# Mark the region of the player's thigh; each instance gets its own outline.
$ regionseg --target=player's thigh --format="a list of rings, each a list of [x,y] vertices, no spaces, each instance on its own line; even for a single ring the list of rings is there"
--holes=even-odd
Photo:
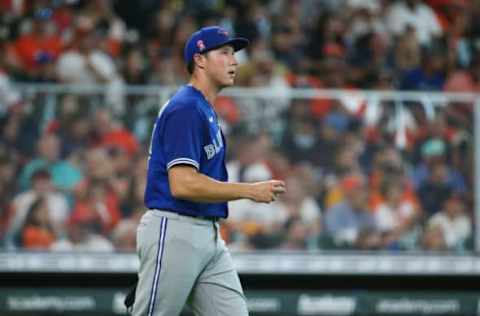
[[[138,250],[140,259],[139,276],[136,298],[133,310],[133,316],[144,316],[149,315],[161,316],[165,315],[172,316],[179,315],[198,275],[199,270],[195,263],[195,253],[185,236],[188,236],[188,229],[179,221],[154,216],[145,221],[145,226],[140,225],[137,239],[140,243]]]
[[[201,283],[196,286],[194,290],[192,300],[190,306],[195,316],[248,316],[247,304],[245,298],[242,293],[233,290],[229,288],[225,288],[217,284]]]
[[[192,293],[190,304],[193,311],[196,316],[247,316],[248,313],[246,301],[238,275],[234,267],[232,259],[222,240],[219,240],[220,250],[218,255],[209,264],[204,270],[200,276]]]

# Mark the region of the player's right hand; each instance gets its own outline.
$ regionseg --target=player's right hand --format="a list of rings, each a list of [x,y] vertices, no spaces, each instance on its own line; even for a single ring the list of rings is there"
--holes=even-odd
[[[264,181],[260,182],[252,183],[251,199],[256,202],[264,203],[268,203],[272,202],[276,200],[278,195],[283,193],[286,191],[285,182],[278,180],[270,180],[268,181]]]

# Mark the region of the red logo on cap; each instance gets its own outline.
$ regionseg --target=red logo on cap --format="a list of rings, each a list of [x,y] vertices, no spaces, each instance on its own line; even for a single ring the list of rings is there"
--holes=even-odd
[[[218,33],[224,35],[225,36],[229,36],[228,32],[224,29],[220,29],[219,28]]]
[[[206,48],[206,47],[203,41],[202,40],[198,40],[196,44],[198,49],[201,51],[205,50]]]

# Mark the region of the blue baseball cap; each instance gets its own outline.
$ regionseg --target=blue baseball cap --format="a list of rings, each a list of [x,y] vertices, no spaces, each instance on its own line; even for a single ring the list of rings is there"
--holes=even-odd
[[[210,26],[208,27],[204,27],[191,35],[185,45],[184,52],[184,60],[187,65],[193,60],[193,56],[198,53],[203,53],[220,47],[225,45],[229,45],[233,46],[235,52],[246,47],[250,42],[245,38],[238,37],[234,38],[230,37],[229,33],[225,29],[218,26]]]

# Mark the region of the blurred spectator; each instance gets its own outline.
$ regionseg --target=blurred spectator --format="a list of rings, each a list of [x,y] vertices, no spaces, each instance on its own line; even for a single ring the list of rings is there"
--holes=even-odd
[[[438,227],[441,233],[445,248],[449,250],[463,251],[463,250],[467,249],[469,240],[472,236],[472,221],[465,209],[465,204],[461,197],[453,193],[449,198],[445,200],[442,210],[431,217],[427,223],[427,227]]]
[[[300,2],[295,2],[289,1],[285,3],[281,18],[282,23],[276,23],[272,30],[272,48],[275,58],[283,64],[291,68],[295,67],[304,56],[304,48],[306,45],[306,37],[301,24],[301,19]]]
[[[241,123],[242,115],[238,106],[233,98],[226,96],[219,96],[215,101],[214,108],[218,115],[219,123],[222,129],[222,132],[227,136],[231,133],[232,127],[236,125]]]
[[[12,208],[7,230],[7,243],[8,247],[15,247],[20,245],[21,231],[32,205],[40,198],[44,199],[46,205],[48,209],[49,215],[55,235],[61,236],[65,229],[65,224],[70,212],[66,197],[62,194],[55,191],[50,174],[46,169],[39,169],[32,174],[32,188],[15,196],[12,202]]]
[[[337,61],[342,59],[345,57],[346,49],[346,38],[347,26],[342,18],[341,14],[336,15],[327,11],[328,12],[322,12],[322,15],[318,17],[317,21],[312,30],[310,39],[307,44],[306,54],[312,62],[312,66],[315,73],[319,74],[322,81],[327,82],[328,80],[328,76],[322,74],[322,69],[329,65],[334,65]],[[338,73],[337,78],[341,75]],[[335,74],[333,70],[331,74]]]
[[[436,38],[440,37],[442,34],[442,29],[433,10],[421,0],[401,0],[395,2],[390,8],[386,18],[388,29],[395,35],[403,34],[409,26],[413,28],[416,34],[418,41],[423,45],[429,45]]]
[[[83,168],[86,174],[85,181],[80,182],[76,189],[84,188],[84,186],[88,181],[97,180],[101,180],[107,182],[115,176],[115,171],[114,167],[110,162],[108,151],[107,149],[99,147],[95,148],[91,148],[86,151],[84,155],[84,164]]]
[[[148,116],[157,116],[159,99],[163,103],[168,95],[123,94],[123,83],[174,86],[185,83],[187,74],[183,59],[183,47],[186,37],[199,26],[221,24],[233,34],[248,37],[252,41],[248,50],[236,56],[239,63],[237,83],[246,87],[267,89],[273,97],[263,98],[256,94],[221,98],[216,106],[226,137],[234,138],[228,153],[231,180],[281,178],[293,182],[290,195],[268,206],[232,203],[230,217],[221,228],[225,238],[239,249],[274,248],[309,249],[345,246],[363,249],[414,249],[416,226],[423,225],[424,234],[418,242],[424,249],[462,251],[462,247],[450,247],[448,234],[456,230],[456,221],[446,215],[451,203],[445,201],[451,193],[460,194],[465,210],[473,206],[473,104],[469,102],[449,102],[443,106],[425,99],[411,104],[361,95],[355,89],[377,89],[387,93],[396,89],[426,91],[469,92],[478,90],[480,74],[477,39],[480,34],[480,8],[475,1],[416,0],[274,1],[253,2],[237,1],[176,1],[158,2],[147,0],[132,2],[102,0],[98,1],[0,1],[0,235],[11,248],[22,243],[21,230],[29,207],[39,194],[37,179],[32,187],[30,179],[37,170],[47,169],[50,173],[48,196],[54,195],[65,204],[52,212],[52,198],[46,198],[55,237],[54,249],[131,250],[134,246],[134,226],[143,209],[143,195],[150,126]],[[44,93],[15,86],[15,82],[28,80],[95,85],[105,85],[106,96]],[[310,98],[314,90],[292,91],[289,87],[312,89],[349,89],[350,93],[336,98]],[[344,180],[352,174],[369,179],[355,192]],[[69,205],[77,207],[68,225],[64,220],[70,213]],[[309,97],[296,97],[305,92]]]
[[[103,46],[102,50],[112,56],[118,56],[120,52],[122,45],[126,35],[126,28],[125,24],[115,13],[113,9],[113,2],[109,0],[100,0],[96,1],[86,1],[81,13],[81,15],[89,19],[96,29],[99,29],[105,32],[105,39],[99,44]]]
[[[76,188],[76,199],[70,220],[71,224],[75,224],[75,219],[83,220],[84,218],[88,218],[90,223],[98,225],[99,233],[108,234],[114,228],[120,219],[120,213],[117,196],[108,186],[106,182],[101,180],[91,180],[91,181],[83,183]]]
[[[66,95],[61,99],[59,115],[47,124],[46,131],[48,133],[52,133],[58,136],[61,144],[60,157],[72,161],[72,156],[77,155],[87,148],[92,145],[91,128],[91,123],[89,118],[82,107],[81,99],[75,95]]]
[[[6,150],[5,146],[0,145],[0,187],[7,187],[7,184],[11,184],[15,183],[16,169],[18,166],[16,161],[14,161],[14,155]],[[17,188],[10,186],[9,189],[15,191]]]
[[[421,214],[418,205],[413,201],[405,197],[405,192],[404,185],[399,178],[385,178],[381,186],[381,192],[384,201],[374,209],[377,226],[382,234],[382,244],[389,249],[402,249],[413,250],[417,245],[420,229],[420,220]]]
[[[22,101],[19,93],[12,85],[8,73],[2,68],[1,63],[2,63],[0,60],[0,117],[5,116],[7,112],[11,110],[12,108],[21,106]],[[0,53],[0,58],[4,57]],[[0,44],[0,51],[2,48]]]
[[[339,177],[346,173],[354,172],[363,173],[359,162],[359,158],[361,153],[358,148],[354,148],[350,147],[345,144],[338,148],[336,153],[335,162],[332,172]]]
[[[285,220],[285,216],[277,212],[278,207],[277,202],[268,205],[255,203],[249,200],[237,200],[229,203],[229,219],[226,221],[228,238],[234,243],[233,247],[244,248],[254,247],[257,248],[272,248],[278,246],[281,241],[280,229]],[[227,170],[229,174],[229,181],[236,182],[250,182],[268,180],[272,178],[271,173],[266,163],[269,138],[265,134],[256,136],[245,136],[235,142],[236,159],[227,162]]]
[[[374,82],[375,75],[380,72],[380,69],[388,69],[389,63],[389,57],[388,48],[384,40],[378,34],[372,33],[368,33],[357,38],[354,43],[348,58],[351,71],[350,80],[355,86],[363,88],[371,88]]]
[[[111,233],[111,237],[113,245],[116,251],[135,251],[136,247],[136,233],[137,229],[140,219],[143,214],[143,209],[139,208],[134,210],[131,217],[122,219]]]
[[[240,64],[237,71],[238,75],[237,81],[240,86],[259,87],[263,87],[272,90],[277,97],[275,99],[275,107],[265,107],[274,114],[278,113],[288,105],[287,95],[288,97],[288,83],[285,76],[286,74],[286,68],[276,61],[267,42],[260,40],[253,43],[250,49],[250,60],[244,64]],[[258,100],[253,101],[252,107],[263,107],[262,100]]]
[[[237,35],[241,35],[254,42],[260,39],[260,23],[257,24],[255,10],[259,13],[260,17],[262,12],[261,4],[251,3],[249,4],[245,3],[240,5],[241,9],[236,11],[236,18],[233,22],[233,28]]]
[[[336,163],[337,154],[341,151],[342,144],[339,143],[339,141],[342,137],[342,131],[337,128],[335,123],[329,118],[324,118],[320,126],[317,125],[319,136],[319,140],[317,144],[317,158],[316,162],[323,172],[327,174],[327,170],[332,172]]]
[[[394,179],[401,187],[401,200],[413,205],[417,205],[418,201],[414,186],[411,179],[404,170],[405,161],[403,159],[398,149],[392,146],[385,146],[378,149],[374,154],[372,159],[372,163],[369,174],[369,182],[370,190],[369,205],[374,210],[378,208],[380,204],[385,203],[385,194],[381,192],[385,190],[384,183]]]
[[[418,188],[418,195],[422,205],[422,207],[427,213],[427,215],[431,215],[436,213],[440,211],[442,206],[448,197],[453,191],[452,187],[448,182],[448,166],[443,162],[435,162],[432,166],[428,177],[424,183]]]
[[[95,220],[92,221],[92,219],[88,214],[77,213],[70,218],[67,227],[67,232],[66,236],[58,240],[52,244],[50,250],[58,252],[110,252],[114,251],[114,246],[106,237],[102,236]]]
[[[227,234],[227,240],[232,243],[232,247],[238,249],[257,249],[274,248],[279,247],[283,239],[282,228],[285,223],[285,214],[278,213],[279,204],[275,202],[268,206],[261,204],[256,207],[251,203],[240,203],[236,201],[229,206],[229,217],[225,224],[224,234]]]
[[[422,161],[420,161],[412,171],[411,176],[416,189],[419,189],[427,180],[427,179],[433,172],[434,167],[437,167],[438,174],[434,181],[438,181],[457,193],[465,193],[466,189],[466,184],[462,175],[452,167],[448,165],[447,154],[448,156],[448,148],[445,140],[436,137],[427,139],[420,147]],[[442,166],[442,170],[440,173],[440,167],[437,166]]]
[[[293,217],[288,219],[284,227],[285,231],[285,239],[281,246],[282,249],[293,250],[305,250],[309,248],[315,249],[317,242],[311,238],[311,233],[306,225],[302,222],[300,218],[296,217]]]
[[[446,55],[448,59],[448,68],[451,70],[457,67],[468,68],[472,61],[474,53],[470,48],[472,44],[471,35],[471,20],[473,19],[473,15],[467,11],[467,7],[465,3],[461,4],[460,3],[456,4],[452,2],[450,6],[446,9],[450,16],[450,25],[443,28],[449,32],[445,36],[445,41],[448,48]]]
[[[266,159],[270,149],[270,139],[268,135],[264,133],[260,133],[258,134],[248,134],[240,136],[235,142],[234,151],[235,158],[229,161],[227,165],[227,169],[229,174],[229,179],[234,182],[238,182],[251,181],[249,182],[271,179],[271,173],[268,167]]]
[[[50,219],[50,215],[49,206],[46,200],[42,197],[41,197],[34,201],[28,210],[21,233],[22,237],[21,247],[28,250],[48,250],[50,246],[54,242],[56,238],[54,229]]]
[[[279,148],[272,148],[268,154],[267,163],[273,179],[285,179],[290,172],[291,166],[287,158],[284,154],[280,152]]]
[[[138,223],[129,219],[125,219],[120,222],[117,226],[112,233],[112,242],[114,247],[116,251],[135,251],[136,247],[136,231]]]
[[[309,112],[308,104],[299,100],[295,100],[292,104],[288,112],[288,117],[280,146],[283,150],[291,163],[299,163],[303,161],[307,161],[317,165],[321,165],[321,153],[317,150],[320,142],[315,120],[311,118],[311,114]]]
[[[139,208],[139,202],[136,191],[134,185],[140,185],[138,186],[144,185],[143,180],[128,176],[126,173],[117,173],[110,179],[109,183],[109,187],[112,196],[115,196],[116,203],[119,214],[120,212],[120,217],[126,217],[130,215]],[[132,164],[128,163],[127,167],[130,168]],[[141,187],[142,193],[143,195],[143,187]],[[142,200],[141,200],[143,205],[143,198]]]
[[[446,246],[443,233],[441,227],[437,225],[438,226],[427,225],[423,234],[421,244],[422,242],[422,249],[429,251],[442,251],[446,250]]]
[[[434,9],[439,21],[442,26],[442,28],[447,29],[454,21],[456,17],[462,13],[464,9],[468,8],[468,4],[473,1],[467,0],[461,0],[452,2],[448,0],[425,0],[426,3]]]
[[[478,54],[469,67],[465,69],[458,69],[449,74],[446,80],[444,88],[445,92],[475,92],[480,91],[480,54]]]
[[[7,226],[10,215],[11,217],[12,209],[11,201],[16,191],[16,182],[15,175],[17,166],[16,165],[12,158],[7,155],[8,154],[2,152],[0,155],[0,245],[2,245],[4,240],[4,236],[8,227]]]
[[[351,38],[350,42],[354,42],[359,37],[372,33],[380,35],[383,39],[387,40],[386,28],[382,16],[383,10],[381,1],[373,0],[346,0],[346,6],[349,11],[350,24],[348,33]]]
[[[122,71],[122,75],[126,83],[134,85],[146,84],[148,75],[147,66],[147,61],[142,51],[138,48],[131,47],[127,52],[125,58],[125,63]]]
[[[0,143],[11,155],[17,159],[19,164],[21,164],[32,157],[35,153],[35,149],[40,127],[34,123],[33,116],[28,114],[26,107],[12,107],[6,116],[0,119],[0,128],[2,137],[0,139]]]
[[[405,90],[437,91],[442,90],[445,82],[445,60],[442,52],[436,51],[431,52],[424,52],[421,58],[420,66],[409,71],[405,75],[401,80],[401,88]]]
[[[95,141],[94,145],[100,146],[107,149],[123,151],[129,155],[130,157],[136,154],[139,149],[139,144],[136,138],[130,131],[123,127],[121,121],[113,119],[110,109],[106,108],[95,110],[93,125],[93,129]]]
[[[20,61],[27,77],[23,79],[39,81],[53,80],[53,64],[63,50],[63,44],[61,39],[55,28],[52,18],[53,13],[51,9],[47,8],[42,8],[34,12],[33,20],[23,20],[24,33],[16,40],[14,44],[16,55]]]
[[[156,54],[151,62],[152,64],[152,68],[150,73],[148,77],[148,84],[158,84],[168,86],[177,86],[185,83],[187,76],[187,72],[182,58],[178,55],[171,52],[164,52],[160,55]]]
[[[126,24],[130,28],[140,31],[144,35],[148,32],[149,23],[145,23],[151,20],[153,15],[158,12],[160,7],[162,7],[162,2],[153,1],[145,0],[140,0],[136,2],[126,2],[122,1],[118,2],[114,2],[114,6],[115,10]],[[172,17],[174,17],[174,13],[172,13]]]
[[[420,64],[422,56],[422,52],[420,44],[416,37],[415,30],[411,27],[407,27],[405,31],[399,35],[394,47],[393,58],[394,56],[394,65],[397,71],[401,74],[405,73],[409,71],[417,68]]]
[[[325,191],[323,205],[324,209],[329,209],[343,200],[345,191],[343,187],[342,179],[349,174],[354,174],[363,175],[359,162],[359,153],[342,144],[341,147],[336,148],[334,164],[331,168],[326,169],[325,180]]]
[[[100,29],[94,29],[93,21],[87,17],[83,16],[78,18],[78,24],[75,35],[70,48],[61,54],[57,62],[56,67],[57,74],[60,81],[65,83],[91,85],[96,83],[106,85],[105,98],[106,104],[112,107],[116,113],[120,115],[124,113],[125,109],[123,91],[123,80],[120,76],[114,61],[110,55],[100,47],[100,43],[105,40],[105,36]]]
[[[26,190],[30,188],[30,180],[35,171],[44,168],[48,170],[51,175],[54,187],[62,191],[69,192],[73,189],[75,185],[79,183],[83,176],[79,168],[68,161],[60,159],[60,139],[54,134],[44,133],[38,141],[37,148],[37,156],[22,168],[19,179],[20,189],[22,190]]]
[[[77,0],[71,1],[56,1],[53,5],[53,12],[52,19],[55,24],[56,28],[62,35],[68,38],[68,35],[66,36],[65,35],[69,33],[71,27],[73,26],[76,13],[74,9],[75,3]],[[41,6],[44,4],[38,4]]]
[[[121,178],[112,180],[112,188],[119,199],[119,207],[122,214],[122,218],[127,218],[135,217],[144,210],[144,192],[146,181],[146,166],[147,157],[144,154],[135,160],[130,166],[133,166],[134,172],[130,177],[124,175],[119,177]]]
[[[321,211],[314,198],[308,195],[308,191],[300,177],[293,175],[286,178],[286,184],[288,190],[279,201],[278,207],[276,211],[279,217],[286,217],[285,223],[286,239],[282,247],[289,249],[314,249],[318,247],[317,242],[321,229]]]
[[[374,249],[379,246],[380,240],[373,214],[368,208],[368,189],[362,178],[357,175],[350,175],[343,178],[341,184],[344,197],[343,201],[326,210],[324,218],[325,231],[329,234],[333,240],[333,244],[337,247],[351,247],[363,249]]]

